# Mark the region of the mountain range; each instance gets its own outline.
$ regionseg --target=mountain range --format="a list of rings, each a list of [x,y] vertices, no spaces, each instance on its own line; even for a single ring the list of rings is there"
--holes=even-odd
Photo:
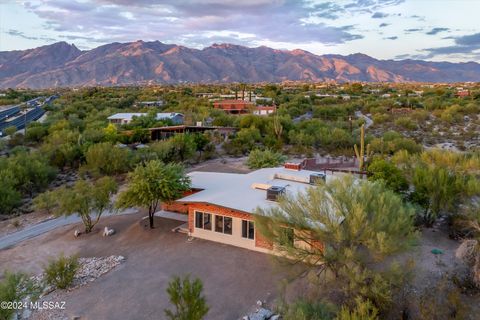
[[[140,41],[125,43],[111,43],[89,50],[79,50],[75,45],[61,42],[32,49],[0,52],[0,88],[44,88],[100,85],[104,86],[159,83],[279,82],[287,80],[310,81],[335,81],[340,82],[355,81],[378,82],[447,82],[480,81],[480,64],[473,62],[462,63],[436,62],[417,60],[379,60],[363,54],[341,55],[317,55],[299,49],[290,51],[273,49],[265,46],[253,48],[230,44],[214,44],[203,49],[195,49],[173,44],[165,44],[158,41],[146,42]]]

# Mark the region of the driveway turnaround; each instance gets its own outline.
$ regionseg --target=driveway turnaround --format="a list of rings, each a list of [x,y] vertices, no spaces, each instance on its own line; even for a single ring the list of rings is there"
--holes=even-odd
[[[254,308],[257,300],[272,302],[279,296],[279,284],[281,279],[286,278],[291,267],[277,266],[269,255],[208,241],[197,239],[189,240],[187,235],[170,231],[184,222],[170,219],[155,217],[155,229],[144,228],[140,222],[144,214],[140,214],[109,217],[101,220],[101,224],[90,234],[74,238],[71,232],[79,226],[66,226],[24,242],[15,247],[0,251],[0,273],[5,269],[24,271],[35,274],[40,272],[48,259],[57,256],[63,252],[68,255],[76,253],[81,257],[99,257],[113,255],[122,255],[127,259],[121,265],[92,282],[75,290],[56,292],[54,298],[65,302],[64,318],[128,320],[133,319],[165,319],[164,309],[171,307],[166,289],[173,276],[189,276],[202,279],[205,295],[210,309],[205,319],[212,320],[239,319]],[[101,230],[106,225],[118,231],[111,237],[102,237]]]

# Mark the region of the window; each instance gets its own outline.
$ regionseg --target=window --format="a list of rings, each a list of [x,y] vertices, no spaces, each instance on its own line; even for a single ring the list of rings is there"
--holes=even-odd
[[[231,217],[227,217],[216,215],[215,218],[215,231],[217,232],[231,235],[232,233],[232,229],[233,221]]]
[[[211,230],[211,214],[208,213],[198,212],[199,211],[195,212],[195,227],[198,228],[207,230]]]
[[[280,244],[284,246],[289,246],[293,247],[294,243],[294,230],[291,228],[285,227],[280,229]]]
[[[254,240],[254,222],[252,221],[242,220],[242,237],[245,238]]]

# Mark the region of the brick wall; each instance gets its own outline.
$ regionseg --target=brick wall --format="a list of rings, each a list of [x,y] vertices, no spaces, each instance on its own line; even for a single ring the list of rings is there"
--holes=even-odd
[[[162,203],[161,205],[161,209],[165,211],[168,211],[181,213],[188,214],[188,203],[187,203],[180,201],[173,201],[169,203]],[[187,191],[183,193],[182,198],[198,192],[200,190],[196,190],[192,189]]]

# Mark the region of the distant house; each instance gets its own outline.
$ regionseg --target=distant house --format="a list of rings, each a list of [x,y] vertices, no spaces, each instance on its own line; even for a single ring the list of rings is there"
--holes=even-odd
[[[274,113],[276,110],[276,106],[274,105],[272,106],[256,106],[254,110],[253,109],[253,114],[258,115],[268,115]]]
[[[248,113],[254,108],[254,104],[250,102],[242,100],[220,100],[222,101],[217,101],[213,102],[214,108],[223,110],[228,113],[235,114],[239,114]]]
[[[458,90],[456,94],[456,96],[461,97],[468,97],[470,94],[469,90],[461,89],[462,90]]]
[[[128,124],[136,117],[146,116],[148,113],[117,113],[107,118],[110,123],[119,124]],[[178,113],[173,112],[171,113],[157,113],[156,120],[171,120],[175,124],[183,124],[184,118],[184,114]]]
[[[278,206],[277,197],[283,194],[295,194],[303,192],[312,187],[321,179],[327,181],[335,178],[334,176],[306,170],[282,168],[266,168],[243,174],[212,172],[193,172],[189,173],[192,183],[192,191],[188,193],[182,198],[169,204],[164,204],[163,209],[169,211],[177,211],[188,215],[188,232],[190,236],[261,252],[274,253],[275,249],[272,244],[262,236],[254,223],[256,208],[274,208]],[[296,239],[295,234],[299,232],[305,232],[286,227],[286,231],[291,233],[291,241],[296,246],[321,246],[321,243],[305,244]]]
[[[159,100],[155,101],[143,101],[137,102],[138,107],[139,106],[150,107],[160,107],[164,105],[166,103],[162,100]]]

